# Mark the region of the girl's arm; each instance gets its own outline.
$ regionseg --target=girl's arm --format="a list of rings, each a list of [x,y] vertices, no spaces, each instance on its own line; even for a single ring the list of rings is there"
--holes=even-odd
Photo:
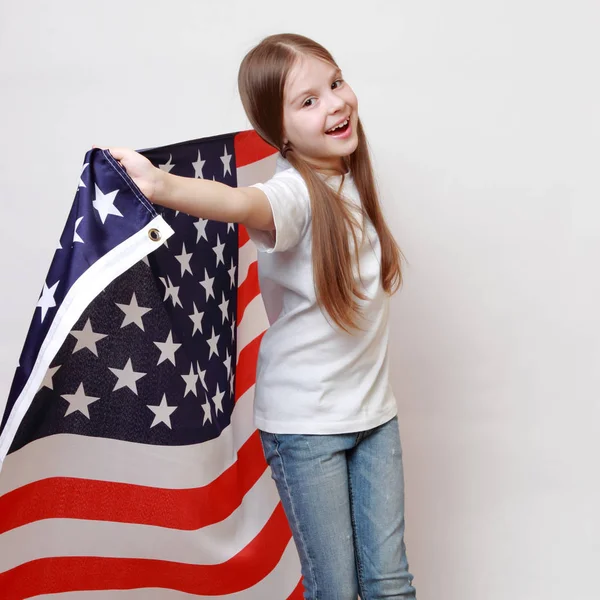
[[[261,189],[250,187],[232,187],[216,181],[177,176],[153,167],[156,171],[157,180],[155,190],[151,202],[195,216],[207,219],[225,222],[240,223],[251,228],[269,231],[275,229],[271,206],[265,193]]]
[[[215,181],[177,176],[166,172],[156,167],[145,157],[131,148],[101,148],[109,151],[112,155],[123,167],[142,192],[151,202],[198,217],[224,222],[240,223],[251,228],[272,232],[275,228],[271,206],[265,193],[258,188],[248,187],[235,188]]]

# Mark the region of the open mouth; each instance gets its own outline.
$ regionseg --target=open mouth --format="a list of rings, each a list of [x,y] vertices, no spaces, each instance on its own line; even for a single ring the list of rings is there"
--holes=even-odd
[[[348,116],[348,118],[339,124],[332,128],[326,131],[325,133],[329,135],[336,134],[340,134],[346,132],[350,124],[350,119]]]

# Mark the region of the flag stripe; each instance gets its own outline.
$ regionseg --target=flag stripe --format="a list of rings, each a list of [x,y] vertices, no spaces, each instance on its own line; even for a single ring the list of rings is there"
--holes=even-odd
[[[238,287],[238,323],[241,323],[246,308],[253,299],[260,295],[257,262],[254,262],[248,266],[248,274],[244,282]]]
[[[287,600],[303,600],[304,596],[304,592],[303,581],[301,577],[298,583],[292,593],[288,596]]]
[[[238,225],[238,243],[239,247],[243,247],[250,239],[249,235],[246,228],[242,225],[240,225],[242,224]]]
[[[240,499],[255,483],[266,469],[259,435],[257,430],[238,452],[237,460],[211,484],[200,488],[172,490],[112,482],[69,478],[51,478],[35,482],[6,494],[0,498],[0,533],[39,519],[56,518],[89,519],[128,523],[136,523],[187,530],[200,528],[227,518],[239,505]],[[77,501],[86,497],[107,499],[93,504]],[[61,498],[60,502],[40,502],[40,498]],[[183,511],[182,506],[193,510]],[[220,498],[219,502],[213,501],[216,497]]]
[[[230,559],[252,541],[267,522],[279,503],[277,491],[272,484],[270,471],[265,470],[258,481],[246,495],[240,507],[223,521],[195,530],[186,531],[138,524],[128,524],[90,520],[83,521],[55,518],[34,522],[5,533],[3,543],[12,551],[0,553],[0,572],[14,568],[23,563],[53,556],[91,556],[96,555],[112,557],[152,559],[193,564],[218,564]]]
[[[237,168],[237,187],[243,187],[250,186],[259,183],[265,182],[274,175],[276,168],[278,153],[274,153],[264,157],[252,163]]]
[[[238,359],[238,369],[235,384],[236,389],[235,397],[239,398],[251,387],[255,385],[256,375],[256,364],[261,341],[264,334],[261,334],[248,344],[244,348],[241,352]]]
[[[300,573],[300,567],[297,552],[292,539],[287,545],[280,561],[270,573],[256,585],[241,592],[218,596],[218,600],[270,600],[274,597],[283,598],[287,596],[287,600],[303,600],[301,579],[296,583],[296,578],[290,577],[290,573]],[[46,594],[36,597],[42,600],[54,600],[58,598],[66,600],[188,600],[192,598],[196,600],[215,600],[215,596],[206,596],[192,595],[181,591],[165,589],[149,588],[140,588],[124,590],[94,590],[67,592],[59,594]]]
[[[257,250],[255,244],[248,239],[239,249],[238,266],[238,285],[241,285],[246,279],[248,275],[248,271],[251,264],[257,262]]]
[[[237,133],[234,139],[234,144],[236,164],[238,171],[243,167],[254,163],[277,153],[277,149],[271,146],[259,137],[255,131],[251,130]]]
[[[16,600],[44,593],[56,593],[64,591],[94,589],[120,589],[150,587],[163,587],[201,595],[223,595],[245,590],[264,578],[277,564],[292,536],[280,503],[258,536],[232,559],[217,565],[192,565],[144,559],[131,559],[104,557],[56,557],[32,561],[0,574],[0,589],[5,590],[2,600]]]
[[[244,317],[240,325],[240,341],[238,355],[238,361],[239,356],[246,347],[250,343],[267,330],[269,325],[263,301],[261,296],[256,296],[248,305],[245,310]]]

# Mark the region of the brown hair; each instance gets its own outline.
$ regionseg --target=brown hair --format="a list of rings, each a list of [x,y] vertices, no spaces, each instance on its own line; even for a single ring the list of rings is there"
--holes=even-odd
[[[353,275],[352,262],[348,231],[354,236],[355,259],[359,259],[356,231],[359,225],[342,195],[331,188],[308,162],[298,156],[291,145],[284,146],[283,116],[284,91],[287,75],[301,55],[310,55],[338,67],[329,52],[313,40],[297,34],[279,34],[266,37],[244,57],[239,70],[238,83],[242,104],[253,127],[266,142],[277,149],[299,172],[306,183],[310,196],[312,216],[312,258],[317,302],[344,331],[359,327],[360,299],[366,299]],[[402,283],[400,263],[402,254],[383,218],[376,187],[366,137],[359,118],[357,127],[358,145],[355,151],[345,159],[356,184],[361,200],[362,208],[376,229],[381,244],[381,285],[388,294],[395,293]]]

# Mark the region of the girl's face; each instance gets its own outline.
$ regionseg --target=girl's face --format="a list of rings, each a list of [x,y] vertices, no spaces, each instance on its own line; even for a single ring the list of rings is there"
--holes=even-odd
[[[343,169],[342,157],[352,154],[358,145],[357,125],[358,117],[358,100],[350,87],[342,78],[341,71],[333,65],[311,56],[302,55],[295,64],[288,76],[284,91],[284,142],[291,144],[298,155],[321,170]]]

